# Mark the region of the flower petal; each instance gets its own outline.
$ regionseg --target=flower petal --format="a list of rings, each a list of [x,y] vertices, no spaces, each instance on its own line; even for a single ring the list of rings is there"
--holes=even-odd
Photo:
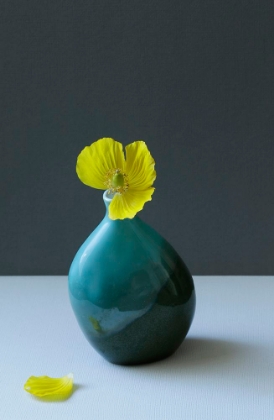
[[[83,183],[94,188],[106,190],[105,179],[106,174],[109,170],[118,168],[124,171],[125,161],[122,144],[110,138],[102,138],[83,149],[79,155],[77,160],[76,171],[78,176]]]
[[[73,374],[69,374],[60,378],[53,378],[46,376],[39,376],[41,377],[32,376],[27,380],[23,388],[28,392],[38,397],[42,397],[50,395],[55,396],[60,396],[64,397],[70,395],[73,387]]]
[[[116,193],[109,206],[109,218],[113,220],[120,219],[130,218],[131,220],[136,214],[136,213],[143,209],[145,202],[151,201],[153,192],[156,189],[151,187],[143,191],[130,189],[123,194],[117,194]]]
[[[154,169],[155,162],[150,153],[144,141],[136,141],[126,146],[126,167],[125,172],[127,173],[129,181],[129,188],[136,190],[145,190],[150,187],[151,187],[156,177],[156,172]]]

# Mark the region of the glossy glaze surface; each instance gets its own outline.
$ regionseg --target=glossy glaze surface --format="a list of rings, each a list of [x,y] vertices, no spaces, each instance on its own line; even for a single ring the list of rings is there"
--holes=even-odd
[[[135,364],[152,362],[167,357],[177,349],[187,334],[193,318],[195,309],[195,291],[192,277],[182,260],[168,242],[139,218],[110,221],[108,214],[108,206],[110,202],[105,193],[104,198],[107,210],[105,217],[80,248],[73,261],[69,273],[69,292],[71,304],[79,324],[90,344],[106,359],[113,363],[122,364]]]

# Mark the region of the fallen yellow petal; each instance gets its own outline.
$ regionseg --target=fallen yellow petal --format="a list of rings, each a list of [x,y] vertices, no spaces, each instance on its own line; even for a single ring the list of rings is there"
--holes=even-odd
[[[69,396],[72,391],[73,385],[73,375],[74,374],[70,373],[64,377],[58,378],[52,378],[47,376],[43,376],[35,377],[37,376],[32,376],[28,379],[24,385],[24,389],[28,392],[34,395],[39,397],[50,396],[56,396],[65,397]]]

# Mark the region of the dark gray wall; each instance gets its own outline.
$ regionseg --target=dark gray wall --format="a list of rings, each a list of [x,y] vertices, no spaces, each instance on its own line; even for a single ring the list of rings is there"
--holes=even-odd
[[[274,274],[274,168],[273,163],[274,141],[274,5],[272,0],[185,0],[115,1],[107,0],[25,1],[3,0],[0,5],[0,80],[1,156],[0,179],[1,204],[0,211],[0,274],[65,274],[78,247],[104,216],[101,192],[84,186],[75,175],[76,157],[84,146],[104,136],[110,136],[126,144],[138,139],[146,141],[155,159],[158,176],[153,200],[139,215],[169,240],[182,256],[193,274]]]

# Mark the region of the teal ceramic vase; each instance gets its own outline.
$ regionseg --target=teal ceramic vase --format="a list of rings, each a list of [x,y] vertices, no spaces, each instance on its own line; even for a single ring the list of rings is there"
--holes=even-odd
[[[96,351],[110,362],[123,365],[130,365],[153,362],[167,357],[174,353],[184,339],[190,327],[195,312],[195,291],[192,276],[183,261],[170,244],[153,229],[136,216],[132,219],[112,220],[108,217],[108,206],[112,198],[105,192],[103,197],[106,207],[106,216],[79,249],[71,265],[69,273],[69,293],[71,304],[78,322],[86,338]]]

